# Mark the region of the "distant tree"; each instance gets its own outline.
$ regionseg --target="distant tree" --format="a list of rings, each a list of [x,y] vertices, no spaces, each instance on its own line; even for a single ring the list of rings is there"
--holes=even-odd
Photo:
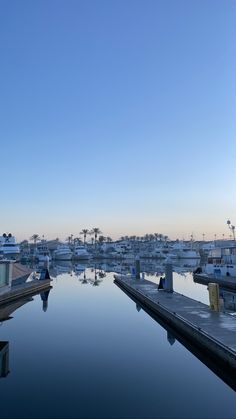
[[[101,243],[102,243],[106,240],[105,236],[101,235],[98,237],[98,242]]]
[[[111,237],[107,237],[106,240],[107,242],[111,243],[113,241]]]
[[[29,239],[33,241],[35,246],[36,246],[38,240],[39,242],[40,240],[40,236],[38,234],[34,234],[30,237],[31,238]]]
[[[82,243],[81,239],[79,237],[75,237],[73,240],[74,245],[81,243]]]
[[[68,241],[69,246],[72,242],[73,238],[73,234],[72,234],[66,238],[66,241]]]
[[[89,234],[89,230],[87,229],[81,229],[83,230],[79,233],[82,235],[83,235],[83,240],[85,245],[87,235]]]
[[[93,228],[90,233],[90,234],[95,236],[94,237],[95,245],[97,242],[97,238],[99,234],[103,234],[102,233],[99,228]]]

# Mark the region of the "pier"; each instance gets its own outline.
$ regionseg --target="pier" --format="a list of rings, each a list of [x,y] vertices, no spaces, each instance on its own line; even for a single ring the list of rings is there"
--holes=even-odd
[[[50,284],[51,280],[52,279],[45,279],[41,280],[35,280],[18,285],[13,286],[7,291],[1,294],[0,295],[0,305],[8,303],[16,300],[21,299],[26,296],[32,296],[35,294],[39,293],[40,291],[44,291],[49,289],[52,288]]]
[[[236,319],[232,316],[223,312],[217,312],[210,310],[209,306],[178,293],[174,292],[167,292],[163,290],[158,290],[157,284],[144,279],[137,279],[132,276],[120,275],[114,275],[115,283],[130,296],[135,298],[137,303],[157,316],[200,350],[204,350],[205,354],[209,357],[221,368],[236,372]]]
[[[220,285],[219,286],[233,290],[236,290],[236,279],[235,277],[227,276],[216,276],[204,274],[196,274],[196,272],[193,276],[194,282],[199,283],[204,285],[208,285],[208,283],[212,282],[217,283]]]

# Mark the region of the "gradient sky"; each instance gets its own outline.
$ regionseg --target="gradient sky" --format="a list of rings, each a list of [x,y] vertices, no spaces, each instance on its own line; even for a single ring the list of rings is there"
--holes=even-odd
[[[227,234],[227,218],[236,223],[235,179],[236,175],[236,4],[234,0],[5,0],[0,0],[0,77],[1,205],[1,232],[10,231],[20,239],[27,238],[34,233],[50,238],[58,236],[63,239],[71,233],[77,236],[82,228],[100,227],[104,234],[114,238],[126,234],[163,233],[172,237],[188,238],[192,232],[198,238]]]

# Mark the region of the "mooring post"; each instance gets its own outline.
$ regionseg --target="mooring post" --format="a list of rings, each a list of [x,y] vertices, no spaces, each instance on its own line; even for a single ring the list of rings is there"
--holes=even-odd
[[[140,279],[140,259],[138,255],[135,260],[135,275],[136,279]]]
[[[164,286],[164,290],[168,292],[173,292],[173,269],[172,264],[170,259],[167,259],[165,267],[165,277]]]
[[[219,289],[219,284],[215,283],[209,283],[208,285],[209,297],[210,309],[215,310],[213,311],[218,311],[220,310],[220,306]]]

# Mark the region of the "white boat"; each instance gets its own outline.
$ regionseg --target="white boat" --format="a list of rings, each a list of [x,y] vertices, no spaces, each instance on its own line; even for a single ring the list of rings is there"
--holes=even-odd
[[[0,253],[3,257],[12,258],[18,258],[20,254],[20,247],[16,242],[16,240],[14,236],[13,237],[11,233],[7,234],[5,233],[1,236],[0,237]]]
[[[200,259],[200,255],[198,251],[194,250],[192,247],[192,245],[188,245],[182,241],[177,241],[172,247],[171,251],[167,256],[168,258],[175,259]]]
[[[73,252],[73,259],[78,260],[86,260],[90,258],[91,256],[89,252],[87,250],[85,246],[81,245],[76,245]]]
[[[57,260],[61,260],[68,261],[72,259],[72,256],[73,254],[71,250],[67,244],[59,244],[57,248],[53,253],[53,259]]]
[[[236,246],[232,247],[216,248],[209,252],[208,259],[206,264],[203,269],[204,273],[208,275],[213,275],[218,277],[225,276],[231,276],[236,277]]]
[[[46,240],[42,240],[39,244],[38,242],[34,255],[35,259],[39,262],[45,262],[45,256],[47,256],[49,257],[49,261],[53,260],[52,259],[49,251],[48,248]]]

